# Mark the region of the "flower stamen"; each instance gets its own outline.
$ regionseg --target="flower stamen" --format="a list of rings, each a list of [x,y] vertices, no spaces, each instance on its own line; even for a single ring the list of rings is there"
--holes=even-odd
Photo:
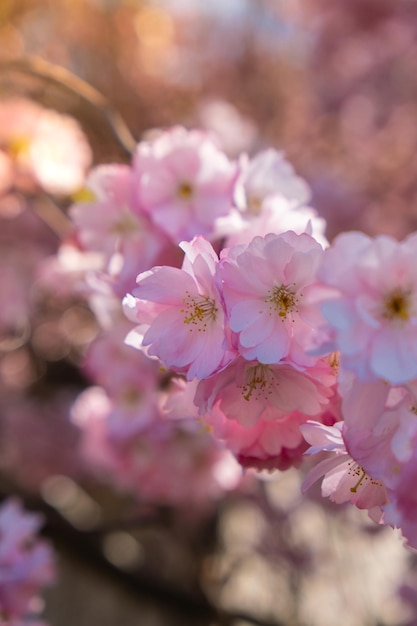
[[[288,313],[296,310],[298,299],[293,290],[287,285],[282,285],[280,286],[276,286],[272,289],[268,291],[268,295],[264,302],[271,304],[273,309],[275,309],[278,313],[279,317],[286,318]]]
[[[256,392],[256,398],[258,399],[263,396],[266,399],[268,395],[272,395],[272,382],[269,375],[269,366],[262,364],[258,364],[254,366],[246,369],[246,382],[242,387],[243,399],[249,402],[254,392]]]
[[[184,324],[191,325],[197,328],[198,332],[205,332],[207,327],[208,321],[215,321],[217,316],[218,308],[215,300],[207,296],[196,296],[192,295],[187,291],[184,299],[183,300],[184,308],[180,309],[180,313],[185,313],[184,320]]]
[[[387,296],[384,301],[384,306],[382,314],[383,317],[391,321],[396,320],[406,321],[410,318],[411,298],[411,292],[408,290],[396,289]]]
[[[178,196],[183,200],[189,200],[193,195],[194,191],[193,187],[190,183],[184,182],[179,185],[178,190]]]

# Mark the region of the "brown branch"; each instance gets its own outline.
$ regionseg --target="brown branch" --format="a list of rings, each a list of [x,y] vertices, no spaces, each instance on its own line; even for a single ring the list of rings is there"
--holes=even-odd
[[[106,97],[93,87],[63,67],[52,64],[38,57],[27,57],[22,59],[9,61],[0,61],[0,72],[15,71],[42,79],[44,81],[58,86],[65,91],[77,96],[86,103],[99,111],[111,130],[114,137],[118,144],[129,157],[135,151],[136,141],[120,114],[114,109]]]

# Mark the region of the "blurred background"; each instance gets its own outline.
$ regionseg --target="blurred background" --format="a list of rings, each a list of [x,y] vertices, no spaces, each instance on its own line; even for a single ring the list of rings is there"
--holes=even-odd
[[[129,162],[132,146],[158,128],[179,124],[211,130],[231,158],[272,147],[283,151],[312,189],[312,205],[327,221],[330,241],[340,231],[358,229],[370,234],[385,233],[401,238],[417,228],[417,1],[411,0],[147,0],[0,0],[0,97],[23,96],[78,120],[92,147],[93,163]],[[343,626],[417,624],[416,560],[391,529],[378,529],[360,512],[320,501],[319,489],[307,498],[300,497],[301,475],[295,470],[248,477],[244,488],[205,510],[191,513],[186,505],[171,508],[154,503],[138,511],[129,498],[81,474],[77,458],[77,430],[65,419],[68,406],[87,383],[78,367],[84,350],[96,335],[95,318],[82,299],[41,297],[37,292],[30,319],[1,338],[0,380],[3,398],[0,451],[1,494],[18,493],[29,507],[42,510],[47,520],[45,534],[53,540],[58,554],[59,580],[46,594],[44,617],[53,626],[134,625],[148,626],[251,625]],[[29,292],[33,264],[55,253],[66,226],[44,197],[30,217],[24,215],[21,197],[0,205],[2,224],[0,238],[6,267],[19,267],[19,285]],[[8,299],[13,278],[3,269],[3,299]],[[28,414],[41,416],[29,423]]]

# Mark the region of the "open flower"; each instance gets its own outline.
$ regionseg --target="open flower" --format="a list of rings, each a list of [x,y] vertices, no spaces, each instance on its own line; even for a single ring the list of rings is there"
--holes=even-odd
[[[202,414],[209,412],[217,403],[227,418],[237,421],[245,427],[251,427],[261,420],[268,421],[283,419],[295,410],[309,417],[322,413],[333,393],[335,379],[330,368],[323,363],[300,372],[289,364],[267,365],[254,361],[247,361],[240,356],[226,368],[217,374],[199,383],[194,401],[199,407]]]
[[[322,304],[322,311],[333,331],[333,349],[341,351],[341,365],[352,371],[363,381],[370,381],[381,378],[392,384],[401,384],[417,377],[417,234],[411,235],[401,243],[387,236],[380,236],[372,239],[363,234],[354,232],[340,235],[324,253],[319,275],[324,284],[334,290],[333,295]]]
[[[154,223],[176,243],[182,240],[188,240],[199,234],[210,238],[214,234],[215,219],[228,215],[231,209],[233,192],[237,172],[237,168],[218,147],[209,135],[200,131],[189,131],[181,127],[175,127],[161,134],[153,141],[140,143],[135,156],[134,167],[136,178],[137,199]]]
[[[306,454],[315,454],[319,452],[327,452],[330,456],[317,464],[308,474],[301,489],[305,492],[318,480],[323,477],[322,486],[322,495],[337,503],[350,502],[360,509],[367,509],[370,517],[377,522],[382,521],[382,508],[388,501],[385,487],[381,481],[375,480],[368,475],[364,468],[354,461],[346,449],[343,437],[343,422],[338,422],[333,426],[329,426],[313,421],[309,421],[299,427],[306,441],[312,445]]]
[[[137,288],[124,299],[125,310],[130,319],[148,325],[141,345],[134,346],[139,348],[148,346],[148,354],[159,358],[165,366],[185,375],[188,380],[206,378],[227,365],[234,356],[226,347],[224,314],[216,283],[216,269],[218,258],[211,245],[203,237],[195,237],[191,243],[182,242],[181,246],[186,255],[181,269],[170,267],[156,267],[139,275],[137,279]]]
[[[270,234],[264,237],[255,237],[248,246],[237,246],[226,251],[221,262],[220,271],[223,293],[231,330],[235,333],[235,340],[239,353],[247,360],[257,360],[264,364],[275,364],[285,359],[302,366],[314,363],[312,359],[305,351],[312,346],[317,328],[322,321],[318,310],[311,298],[314,291],[315,275],[322,252],[321,246],[309,235],[305,233],[297,235],[291,230],[280,235]]]

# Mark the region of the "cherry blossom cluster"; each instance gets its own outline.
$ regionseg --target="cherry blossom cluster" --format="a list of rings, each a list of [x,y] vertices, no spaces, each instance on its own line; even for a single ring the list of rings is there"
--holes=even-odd
[[[318,276],[331,291],[320,308],[331,330],[327,349],[338,350],[340,366],[338,385],[344,422],[342,429],[337,432],[312,424],[304,428],[306,437],[313,445],[311,453],[322,447],[335,457],[324,462],[320,470],[326,473],[327,488],[336,489],[338,499],[349,499],[362,508],[368,508],[372,517],[378,521],[400,528],[411,546],[417,547],[417,542],[414,492],[412,486],[416,474],[416,347],[415,340],[417,313],[415,257],[417,238],[413,233],[401,243],[383,235],[372,239],[360,233],[341,234],[325,252]]]
[[[322,492],[337,502],[349,501],[368,511],[373,520],[401,528],[410,545],[417,547],[416,523],[411,486],[415,471],[417,349],[414,341],[417,313],[416,235],[400,243],[388,237],[370,238],[360,233],[342,234],[330,246],[324,236],[325,223],[309,205],[309,187],[295,172],[282,153],[269,149],[231,161],[207,133],[176,127],[167,131],[156,131],[138,145],[131,165],[107,165],[94,168],[70,213],[76,231],[49,268],[48,280],[86,296],[102,330],[85,355],[85,370],[94,386],[84,392],[73,407],[73,421],[81,428],[87,457],[110,474],[116,483],[138,493],[141,498],[158,497],[170,501],[236,486],[239,481],[230,451],[243,467],[281,470],[302,464],[306,451],[327,456],[307,476],[305,489],[324,474]]]
[[[81,394],[71,410],[72,421],[82,431],[82,453],[87,465],[101,477],[145,500],[170,502],[191,501],[203,504],[240,484],[241,469],[233,455],[266,461],[273,454],[282,459],[274,464],[288,467],[293,456],[299,461],[306,445],[298,428],[290,424],[271,451],[265,454],[255,414],[242,427],[240,450],[218,433],[224,414],[219,412],[216,425],[215,411],[207,408],[214,420],[210,421],[194,403],[196,378],[208,377],[224,368],[228,377],[240,368],[242,377],[253,376],[236,358],[236,348],[223,349],[224,333],[222,306],[217,303],[220,296],[214,277],[218,263],[217,252],[228,243],[250,241],[253,232],[285,231],[290,227],[301,233],[306,229],[324,243],[324,223],[308,205],[309,191],[305,182],[297,176],[281,152],[266,150],[251,160],[244,156],[232,162],[208,133],[176,127],[164,132],[156,132],[139,144],[131,165],[101,165],[92,170],[69,213],[75,228],[73,236],[62,244],[57,256],[43,266],[42,281],[49,288],[86,297],[101,330],[86,352],[83,370],[93,385]],[[121,297],[134,290],[137,275],[149,272],[155,264],[164,268],[159,275],[177,306],[183,311],[178,322],[182,336],[186,317],[190,351],[171,343],[176,311],[164,313],[159,323],[165,325],[155,337],[165,357],[152,347],[140,351],[131,348],[140,344],[141,329],[134,329],[122,312]],[[280,367],[289,386],[302,382],[312,399],[317,388],[319,399],[303,412],[309,401],[293,401],[290,408],[294,419],[300,422],[316,414],[332,392],[328,390],[330,369],[326,364],[300,372],[288,365]],[[270,414],[272,403],[266,403],[261,420],[265,427],[277,423]],[[208,390],[200,389],[207,407],[218,403]],[[286,401],[279,403],[281,422],[285,422]],[[214,327],[199,333],[206,321],[214,319]],[[155,304],[147,319],[165,307]],[[318,251],[322,247],[305,234],[308,242]],[[134,309],[135,296],[129,297]],[[241,423],[229,421],[239,429]],[[229,438],[237,442],[236,434]]]
[[[2,503],[0,511],[0,622],[12,626],[23,626],[27,625],[46,626],[44,622],[38,621],[37,617],[39,606],[37,595],[43,587],[52,583],[55,578],[55,571],[52,550],[46,542],[36,537],[42,523],[39,515],[24,512],[19,500],[10,498]]]

